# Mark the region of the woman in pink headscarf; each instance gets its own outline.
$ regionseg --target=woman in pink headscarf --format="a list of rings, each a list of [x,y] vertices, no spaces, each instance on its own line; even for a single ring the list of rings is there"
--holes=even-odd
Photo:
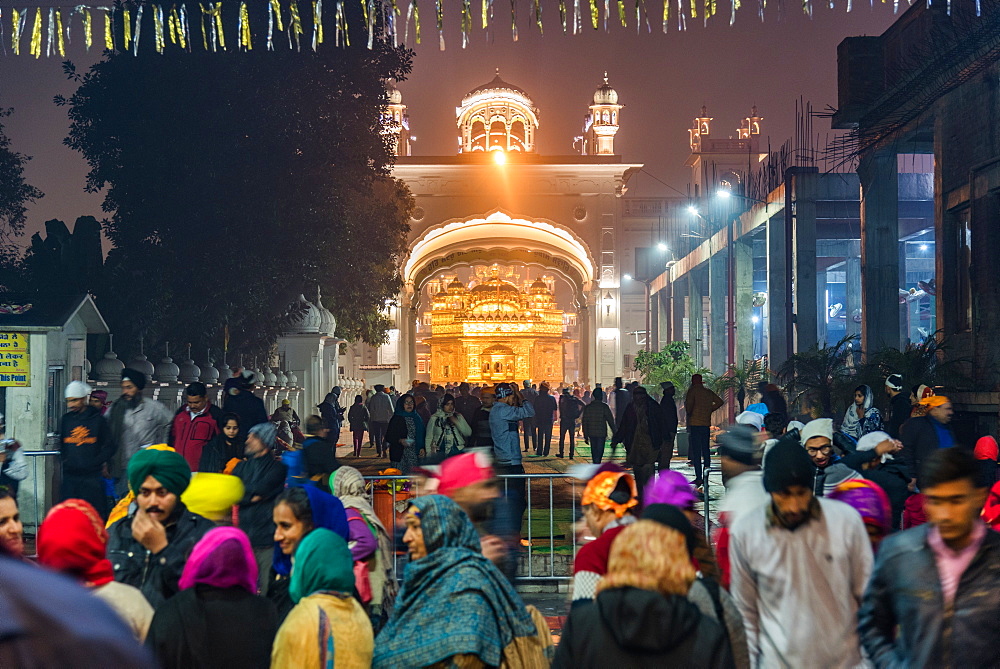
[[[162,667],[180,669],[190,667],[269,667],[272,643],[279,624],[277,611],[273,603],[257,594],[258,569],[248,538],[241,530],[231,527],[219,527],[208,532],[194,547],[179,581],[181,591],[168,599],[156,611],[147,638],[147,644],[155,653]]]

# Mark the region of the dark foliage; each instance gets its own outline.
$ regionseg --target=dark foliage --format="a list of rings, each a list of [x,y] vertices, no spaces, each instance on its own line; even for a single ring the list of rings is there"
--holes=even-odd
[[[244,53],[109,54],[82,76],[67,63],[67,74],[81,83],[74,96],[56,101],[67,106],[72,127],[65,143],[83,154],[90,167],[86,189],[105,192],[106,234],[113,246],[107,258],[102,284],[91,287],[123,353],[134,351],[141,336],[150,348],[159,349],[165,341],[219,349],[228,323],[231,349],[253,355],[267,350],[295,312],[298,294],[314,297],[318,286],[338,322],[337,336],[381,343],[388,321],[379,313],[398,288],[397,260],[404,251],[412,200],[403,184],[388,177],[392,159],[378,122],[385,103],[384,79],[404,77],[410,68],[411,53],[377,42],[374,48],[335,48],[331,43],[317,52],[257,49]]]

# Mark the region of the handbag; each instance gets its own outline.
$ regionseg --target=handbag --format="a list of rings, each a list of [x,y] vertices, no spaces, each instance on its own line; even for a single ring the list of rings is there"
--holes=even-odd
[[[355,586],[362,604],[366,604],[372,600],[372,591],[369,570],[367,562],[363,561],[354,561],[353,570],[355,578]]]

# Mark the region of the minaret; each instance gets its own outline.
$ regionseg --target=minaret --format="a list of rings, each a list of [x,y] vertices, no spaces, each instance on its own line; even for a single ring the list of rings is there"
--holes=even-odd
[[[394,155],[399,156],[410,156],[410,144],[409,121],[405,106],[402,102],[401,92],[390,82],[386,82],[386,93],[388,101],[383,119],[383,132],[389,135]]]
[[[700,116],[694,119],[693,126],[689,131],[689,135],[690,147],[692,152],[699,152],[702,138],[710,136],[710,125],[713,118],[708,116],[707,107],[703,105],[700,111]]]
[[[749,117],[743,119],[742,126],[739,130],[738,138],[743,139],[749,139],[755,135],[760,135],[761,131],[761,123],[764,119],[759,114],[755,104],[752,109]]]
[[[618,104],[618,92],[609,85],[606,71],[603,84],[596,90],[585,127],[585,139],[583,149],[584,155],[615,155],[614,138],[619,129],[619,115],[622,105]]]

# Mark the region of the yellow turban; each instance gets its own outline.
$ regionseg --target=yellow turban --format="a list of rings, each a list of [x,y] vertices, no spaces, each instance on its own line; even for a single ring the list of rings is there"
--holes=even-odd
[[[231,475],[206,472],[194,473],[189,486],[182,496],[182,501],[190,511],[215,521],[223,520],[230,513],[233,505],[241,500],[245,492],[244,485],[241,479]]]

